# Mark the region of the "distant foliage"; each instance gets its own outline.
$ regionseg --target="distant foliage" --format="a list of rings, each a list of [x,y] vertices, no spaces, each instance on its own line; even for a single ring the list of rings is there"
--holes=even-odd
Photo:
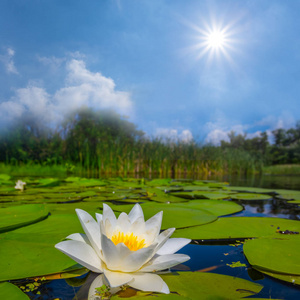
[[[229,142],[222,141],[220,146],[202,145],[194,141],[187,143],[182,141],[164,140],[156,138],[150,139],[132,123],[125,118],[112,111],[95,111],[86,108],[70,114],[58,128],[50,128],[29,117],[14,124],[14,126],[0,133],[0,162],[9,165],[21,165],[64,166],[67,172],[73,172],[77,169],[96,170],[100,173],[109,174],[113,173],[122,174],[134,173],[139,174],[152,174],[178,176],[186,174],[213,174],[236,173],[240,174],[260,172],[264,165],[294,163],[300,163],[300,122],[296,127],[288,130],[280,129],[273,131],[275,143],[270,146],[266,132],[257,137],[249,139],[244,135],[236,135],[233,131],[229,135]]]

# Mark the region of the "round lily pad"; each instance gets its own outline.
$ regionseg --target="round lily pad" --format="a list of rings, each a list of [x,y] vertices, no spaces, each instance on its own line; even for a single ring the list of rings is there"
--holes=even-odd
[[[33,204],[26,205],[16,206],[0,209],[0,233],[11,230],[37,222],[42,220],[47,217],[49,212],[45,205]]]
[[[185,198],[190,199],[226,199],[231,197],[226,193],[218,192],[200,191],[196,191],[188,192],[184,191],[184,192],[171,193],[173,196]]]
[[[157,213],[163,210],[162,229],[165,229],[174,227],[179,228],[209,223],[215,221],[218,217],[206,210],[201,209],[197,209],[187,208],[173,204],[164,204],[152,203],[148,202],[141,205],[143,209],[145,220],[149,219]],[[124,212],[129,213],[133,206],[131,205],[110,205],[114,211]]]
[[[210,300],[215,299],[225,300],[232,299],[241,299],[250,296],[255,295],[262,290],[263,286],[253,282],[230,276],[212,273],[196,272],[179,272],[176,274],[171,274],[161,275],[162,279],[165,281],[169,288],[171,293],[169,295],[161,294],[153,294],[145,292],[139,292],[134,296],[129,299],[187,299],[189,300],[196,299]],[[110,299],[120,299],[119,295],[117,294]]]
[[[271,272],[269,272],[265,270],[261,269],[257,267],[255,267],[255,269],[267,275],[283,281],[285,281],[294,284],[300,285],[300,276],[291,274],[286,274]]]
[[[231,214],[239,212],[243,210],[243,206],[231,201],[215,200],[193,200],[195,201],[190,201],[181,205],[183,206],[181,207],[195,209],[200,209],[205,210],[210,212],[216,216],[219,216]],[[181,204],[177,204],[178,207]]]
[[[247,193],[236,193],[231,195],[231,198],[235,200],[267,200],[272,199],[272,196],[265,194]]]
[[[14,230],[0,235],[0,259],[0,281],[40,276],[67,271],[76,264],[74,261],[56,249],[54,245],[62,240],[71,233],[82,232],[81,226],[76,214],[71,215],[61,215],[51,216],[47,219],[38,223]],[[78,264],[78,268],[82,268]]]
[[[16,286],[14,284],[7,282],[3,282],[5,283],[0,283],[0,299],[19,300],[28,300],[31,299]]]
[[[277,234],[276,237],[268,238],[262,238],[250,240],[246,241],[243,248],[245,256],[246,256],[250,264],[255,268],[257,267],[266,271],[271,272],[294,275],[300,275],[300,260],[299,256],[300,242],[300,237],[296,235],[293,237],[281,234]]]
[[[176,230],[173,236],[176,237],[184,237],[194,239],[203,239],[207,240],[224,239],[232,239],[247,238],[268,236],[276,234],[277,228],[287,229],[291,231],[300,231],[300,222],[292,220],[277,218],[255,217],[227,217],[225,218],[220,218],[214,222],[207,224],[181,229]]]

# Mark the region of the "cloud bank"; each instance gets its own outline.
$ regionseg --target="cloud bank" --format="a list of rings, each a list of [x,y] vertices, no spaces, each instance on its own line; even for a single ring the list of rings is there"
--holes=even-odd
[[[55,91],[50,95],[45,88],[30,84],[26,87],[17,89],[14,96],[7,101],[0,103],[0,122],[6,124],[24,116],[31,116],[44,122],[55,124],[61,121],[65,115],[82,107],[90,107],[96,109],[113,109],[121,114],[130,114],[132,111],[132,103],[130,93],[117,90],[113,79],[104,76],[98,72],[92,72],[88,70],[83,60],[77,59],[71,59],[66,62],[65,67],[66,75],[63,86]]]
[[[186,143],[188,143],[192,141],[193,140],[193,136],[190,130],[186,129],[181,131],[181,134],[177,129],[163,128],[157,128],[155,134],[155,136],[164,140],[169,141],[175,142],[180,141]]]

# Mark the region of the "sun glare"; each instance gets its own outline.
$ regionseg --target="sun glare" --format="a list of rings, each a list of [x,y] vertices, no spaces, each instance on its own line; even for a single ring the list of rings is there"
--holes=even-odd
[[[222,48],[224,45],[226,41],[225,38],[225,36],[222,31],[214,31],[209,34],[207,38],[207,43],[208,47],[213,48]]]
[[[211,62],[219,59],[224,58],[231,63],[234,64],[233,60],[230,54],[236,51],[235,46],[237,41],[234,37],[236,34],[236,29],[234,28],[235,22],[231,22],[230,24],[222,24],[222,22],[211,21],[210,23],[204,23],[201,27],[198,25],[190,23],[187,23],[191,28],[195,30],[196,34],[194,37],[196,41],[196,43],[188,48],[189,51],[196,53],[196,59],[198,60],[207,57],[207,62]]]

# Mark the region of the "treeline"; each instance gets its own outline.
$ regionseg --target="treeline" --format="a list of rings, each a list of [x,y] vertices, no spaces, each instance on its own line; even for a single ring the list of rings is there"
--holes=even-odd
[[[288,129],[277,129],[271,132],[274,140],[271,144],[268,141],[268,136],[266,132],[262,132],[259,137],[248,139],[246,135],[236,135],[233,131],[228,135],[229,139],[229,142],[221,141],[221,148],[226,149],[242,149],[252,155],[262,159],[265,165],[286,164],[300,164],[300,122],[297,122],[296,127]]]
[[[204,145],[194,141],[188,143],[172,140],[168,141],[156,138],[147,138],[143,132],[137,129],[136,125],[112,111],[94,111],[90,109],[83,109],[68,116],[58,128],[50,128],[31,118],[24,119],[0,134],[0,162],[9,165],[34,165],[38,164],[44,166],[60,165],[65,167],[67,171],[74,172],[81,170],[94,170],[103,174],[156,174],[162,176],[181,176],[185,174],[200,174],[249,173],[260,172],[265,164],[280,163],[300,162],[300,125],[287,131],[280,129],[274,132],[275,140],[274,146],[269,144],[266,133],[262,133],[260,137],[248,139],[243,135],[237,135],[233,132],[229,134],[229,142],[222,141],[220,146]]]

